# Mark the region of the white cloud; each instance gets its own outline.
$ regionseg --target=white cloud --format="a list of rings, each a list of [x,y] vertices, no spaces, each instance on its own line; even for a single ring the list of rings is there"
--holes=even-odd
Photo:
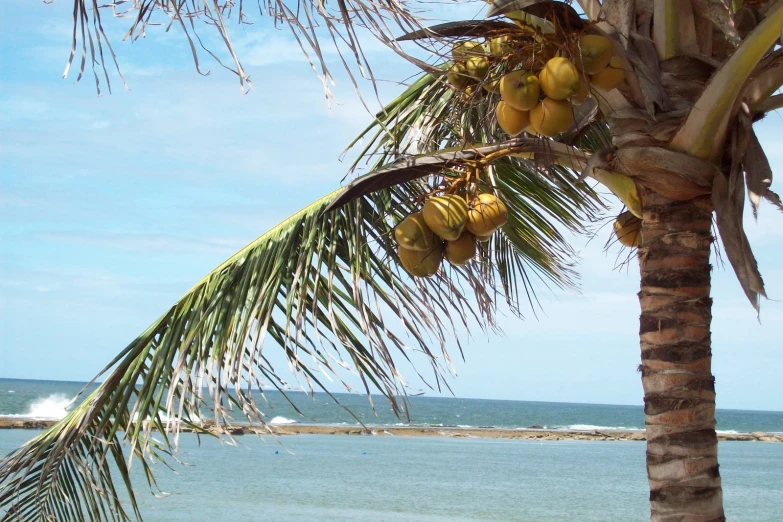
[[[164,234],[123,232],[105,233],[99,233],[88,231],[43,231],[35,234],[34,238],[38,240],[75,243],[106,248],[113,248],[126,250],[149,251],[171,253],[202,252],[222,254],[228,256],[245,246],[245,241],[223,237],[189,237]]]

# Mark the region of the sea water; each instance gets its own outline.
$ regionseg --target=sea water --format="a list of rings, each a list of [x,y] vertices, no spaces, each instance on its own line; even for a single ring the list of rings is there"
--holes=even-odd
[[[392,425],[524,428],[535,426],[552,429],[644,429],[644,414],[641,406],[586,404],[452,398],[440,397],[409,397],[408,419],[395,416],[384,397],[373,397],[374,408],[363,394],[336,393],[333,397],[319,392],[313,396],[300,392],[288,392],[288,396],[300,411],[301,415],[276,391],[265,391],[263,399],[256,391],[256,401],[269,423],[280,424],[292,423],[365,425],[372,426],[388,426]],[[43,419],[62,418],[72,398],[84,388],[86,383],[0,379],[0,415]],[[718,409],[716,414],[718,431],[746,433],[757,431],[783,433],[783,412],[774,412]],[[85,392],[85,396],[96,387],[91,384]],[[242,414],[236,414],[235,419],[242,422]]]
[[[428,437],[296,435],[276,439],[242,436],[236,447],[210,438],[182,434],[178,456],[185,465],[174,465],[177,475],[159,465],[157,476],[166,495],[158,499],[149,492],[136,464],[134,468],[138,495],[146,521],[181,521],[365,521],[619,521],[649,520],[644,442],[546,441]],[[630,407],[413,398],[411,416],[419,424],[430,424],[516,427],[532,424],[564,427],[578,425],[642,427],[641,408]],[[783,519],[783,444],[746,442],[721,442],[719,448],[726,509],[729,520],[778,522]],[[36,400],[69,395],[81,385],[0,380],[0,412],[18,415],[49,410]],[[724,429],[779,431],[783,413],[723,412]],[[277,404],[267,414],[301,422],[356,423],[331,417],[316,406],[304,420]],[[38,432],[23,430],[0,430],[0,454],[8,453]],[[382,425],[399,423],[395,417],[375,417],[370,408],[365,413]],[[26,404],[7,397],[26,394]],[[27,387],[45,390],[45,397],[32,392]],[[367,398],[345,396],[362,404]],[[327,397],[316,397],[325,404],[333,401]]]

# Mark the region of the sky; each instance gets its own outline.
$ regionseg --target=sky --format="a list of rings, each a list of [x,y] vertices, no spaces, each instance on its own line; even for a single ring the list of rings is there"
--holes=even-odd
[[[111,76],[113,92],[97,97],[91,73],[79,82],[61,77],[70,49],[71,5],[63,0],[48,4],[26,0],[4,0],[4,16],[0,20],[0,319],[0,377],[88,381],[120,350],[216,265],[279,221],[340,185],[352,157],[340,161],[342,150],[371,120],[366,108],[360,103],[334,52],[326,53],[335,77],[335,100],[327,104],[321,84],[289,34],[262,21],[245,28],[232,26],[232,36],[254,87],[243,95],[235,76],[204,55],[205,77],[196,73],[186,41],[176,29],[149,28],[146,37],[133,43],[121,39],[129,24],[106,13],[104,21],[129,88],[126,92],[116,76]],[[450,343],[457,376],[448,381],[458,397],[626,404],[642,404],[638,339],[638,264],[617,270],[618,247],[603,251],[611,230],[606,226],[594,237],[570,237],[579,256],[580,292],[539,291],[544,311],[521,321],[507,314],[499,319],[502,335],[475,333],[465,345],[465,362],[460,361],[454,343]],[[783,214],[763,203],[758,222],[746,216],[746,228],[771,299],[763,302],[760,319],[745,298],[729,265],[713,262],[713,365],[720,408],[783,410],[778,378],[783,365]],[[389,102],[416,70],[378,44],[365,48],[379,82],[379,100]],[[755,126],[776,173],[783,164],[783,119],[775,113]],[[412,368],[401,367],[413,390],[438,395],[416,379]],[[380,107],[367,81],[360,84],[372,112]]]

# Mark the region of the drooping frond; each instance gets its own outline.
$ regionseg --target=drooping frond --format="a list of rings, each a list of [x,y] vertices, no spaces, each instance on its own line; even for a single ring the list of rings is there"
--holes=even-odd
[[[253,15],[244,2],[233,0],[184,0],[175,2],[166,0],[134,0],[130,2],[100,3],[96,0],[72,0],[74,5],[71,51],[63,76],[67,76],[78,52],[78,82],[90,66],[99,95],[102,78],[111,92],[110,67],[114,67],[124,86],[120,65],[104,28],[104,13],[110,13],[113,17],[131,20],[125,39],[137,40],[155,26],[181,31],[189,46],[196,68],[200,74],[204,74],[200,57],[204,51],[221,66],[237,75],[242,89],[248,88],[250,81],[231,37],[231,23],[251,25]],[[313,69],[317,71],[328,93],[332,76],[324,58],[325,46],[334,47],[352,82],[357,86],[354,71],[367,78],[373,79],[372,67],[365,59],[361,32],[385,44],[395,52],[426,70],[431,69],[425,62],[404,52],[394,40],[394,33],[415,30],[421,27],[415,15],[402,3],[391,0],[338,0],[334,2],[322,2],[314,0],[274,0],[256,4],[259,16],[266,16],[289,29]],[[220,42],[229,59],[225,62],[218,56],[223,52],[210,47],[209,36]]]
[[[127,471],[126,453],[140,459],[151,486],[155,483],[147,459],[167,460],[181,423],[202,431],[201,421],[211,415],[216,425],[228,425],[235,419],[264,423],[265,415],[256,400],[261,387],[272,385],[283,391],[285,382],[268,357],[270,342],[283,348],[290,367],[311,389],[323,388],[324,373],[340,379],[343,368],[357,373],[366,391],[381,390],[396,411],[405,414],[405,388],[399,365],[415,349],[431,362],[435,387],[447,386],[441,379],[449,364],[444,342],[473,321],[494,327],[494,309],[503,298],[518,312],[520,299],[534,300],[535,279],[542,277],[564,285],[572,282],[570,252],[557,232],[556,223],[573,226],[591,207],[559,190],[573,181],[571,174],[549,179],[525,167],[525,161],[510,158],[496,166],[497,184],[509,206],[509,231],[497,236],[470,266],[442,269],[434,279],[412,280],[398,265],[391,230],[431,187],[425,180],[415,180],[374,192],[330,212],[324,212],[340,191],[328,195],[270,230],[211,272],[107,365],[102,385],[55,426],[0,462],[0,520],[43,520],[52,515],[57,521],[127,519],[131,517],[118,500],[118,488],[125,487],[131,500],[131,515],[139,517]],[[161,432],[160,440],[153,438],[153,429]]]

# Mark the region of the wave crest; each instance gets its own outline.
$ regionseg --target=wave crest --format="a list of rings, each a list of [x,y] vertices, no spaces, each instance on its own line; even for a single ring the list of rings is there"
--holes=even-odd
[[[293,424],[297,423],[297,421],[286,418],[282,416],[276,416],[269,421],[268,424],[274,425],[289,424]]]
[[[63,394],[58,393],[34,400],[30,405],[27,412],[20,414],[16,414],[0,415],[4,417],[23,418],[41,420],[59,420],[65,417],[67,413],[67,408],[72,400]]]

